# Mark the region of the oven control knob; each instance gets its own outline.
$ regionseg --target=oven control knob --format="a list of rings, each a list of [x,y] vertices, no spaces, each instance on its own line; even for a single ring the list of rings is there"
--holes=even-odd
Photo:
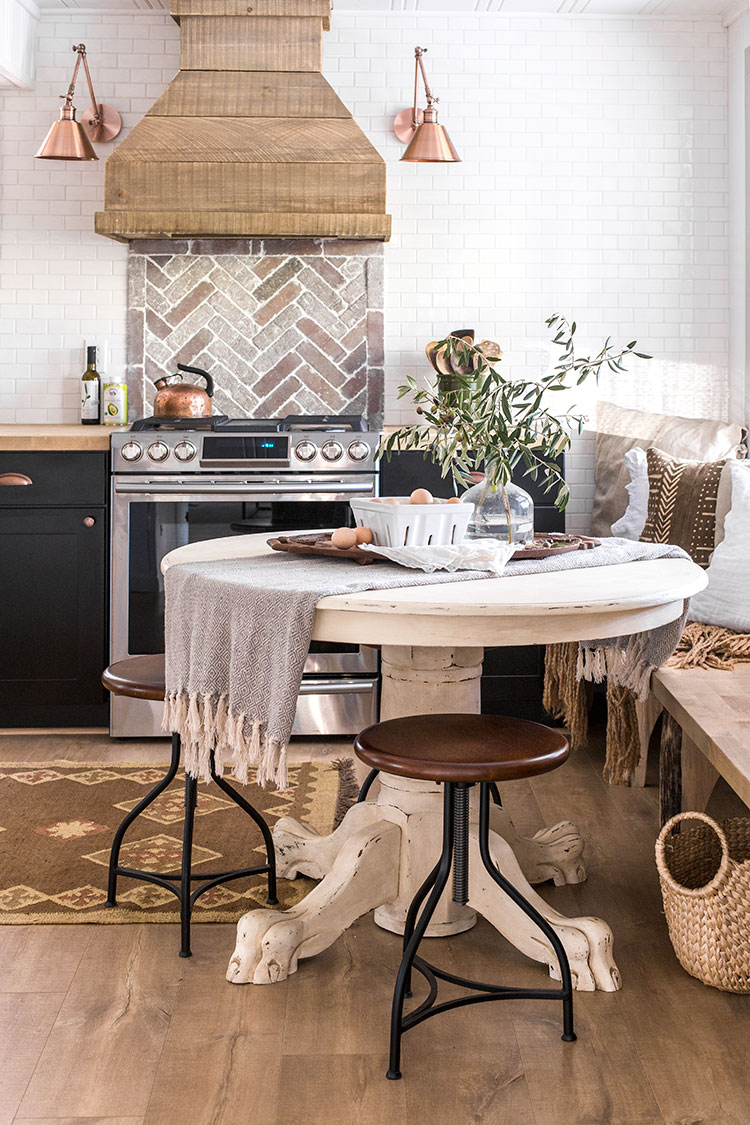
[[[315,444],[308,440],[303,440],[296,445],[295,452],[297,458],[305,462],[311,461],[317,455],[317,448]]]
[[[136,441],[128,441],[121,447],[121,455],[123,459],[129,462],[134,462],[140,459],[143,452],[141,447]]]
[[[165,443],[160,441],[151,444],[148,448],[147,452],[150,459],[156,462],[163,462],[169,455],[169,448]]]
[[[338,461],[343,455],[343,448],[337,441],[327,441],[322,447],[321,451],[324,458],[328,461]]]
[[[366,460],[371,452],[369,445],[365,441],[358,440],[351,443],[348,448],[349,457],[353,460],[359,462]]]
[[[177,459],[182,462],[187,462],[191,460],[195,457],[197,451],[195,446],[190,441],[181,441],[174,447],[174,454]]]

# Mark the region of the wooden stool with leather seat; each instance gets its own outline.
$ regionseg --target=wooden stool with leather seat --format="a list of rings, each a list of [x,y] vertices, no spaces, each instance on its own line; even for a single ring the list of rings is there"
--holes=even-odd
[[[179,734],[173,733],[170,765],[164,777],[126,816],[116,831],[110,855],[107,906],[115,908],[118,875],[138,879],[158,885],[174,894],[180,903],[181,939],[180,957],[191,957],[190,938],[190,924],[192,911],[198,897],[211,888],[227,881],[268,873],[268,905],[277,904],[275,852],[270,830],[263,816],[221,777],[216,774],[213,754],[210,761],[210,776],[220,789],[252,819],[261,831],[268,861],[262,865],[226,872],[193,874],[191,860],[195,810],[197,802],[197,779],[185,774],[185,812],[181,869],[179,873],[152,872],[121,866],[119,862],[120,851],[125,834],[130,826],[171,783],[178,771],[181,750]],[[102,674],[102,682],[113,694],[158,701],[165,699],[165,654],[126,658],[111,665]],[[202,884],[191,891],[193,881]]]
[[[561,766],[570,752],[567,740],[561,732],[533,722],[497,716],[469,714],[438,714],[391,719],[364,729],[353,743],[357,756],[373,769],[365,784],[370,784],[379,771],[418,780],[444,784],[442,853],[415,896],[408,911],[403,939],[403,952],[394,990],[391,1019],[389,1079],[401,1079],[400,1058],[402,1033],[433,1015],[466,1004],[505,999],[559,999],[563,1007],[563,1041],[574,1041],[571,973],[567,955],[555,930],[500,871],[490,855],[489,838],[490,802],[497,795],[496,783],[535,776]],[[418,948],[452,871],[452,901],[465,906],[468,900],[470,789],[479,784],[478,836],[480,860],[494,882],[542,931],[557,955],[561,989],[522,988],[486,984],[447,973],[417,956]],[[411,996],[411,974],[414,967],[425,977],[429,987],[428,997],[409,1013],[404,1014],[404,999]],[[470,994],[438,1003],[438,979],[468,989]]]

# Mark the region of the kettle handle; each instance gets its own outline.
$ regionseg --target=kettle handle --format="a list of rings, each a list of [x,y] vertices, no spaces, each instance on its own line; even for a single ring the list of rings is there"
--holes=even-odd
[[[206,390],[209,398],[213,398],[214,386],[214,380],[212,376],[205,371],[196,367],[189,366],[178,363],[177,366],[178,370],[191,373],[203,377],[206,383]]]

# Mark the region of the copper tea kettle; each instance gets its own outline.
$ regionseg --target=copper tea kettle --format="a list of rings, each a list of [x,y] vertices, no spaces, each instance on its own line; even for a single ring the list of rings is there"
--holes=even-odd
[[[155,417],[177,419],[206,417],[212,414],[212,398],[214,390],[214,380],[208,373],[201,369],[177,363],[178,373],[161,377],[155,381],[157,393],[154,403],[153,412]],[[181,372],[186,372],[200,376],[205,380],[206,388],[185,383]]]

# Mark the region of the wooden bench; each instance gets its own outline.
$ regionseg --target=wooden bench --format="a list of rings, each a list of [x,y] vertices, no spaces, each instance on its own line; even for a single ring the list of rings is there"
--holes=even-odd
[[[659,717],[664,714],[661,736],[660,775],[660,798],[662,823],[679,811],[704,811],[719,776],[723,777],[746,805],[750,805],[750,663],[736,665],[733,670],[660,668],[652,677],[650,698],[638,707],[642,752],[635,781],[643,783],[647,748]]]

